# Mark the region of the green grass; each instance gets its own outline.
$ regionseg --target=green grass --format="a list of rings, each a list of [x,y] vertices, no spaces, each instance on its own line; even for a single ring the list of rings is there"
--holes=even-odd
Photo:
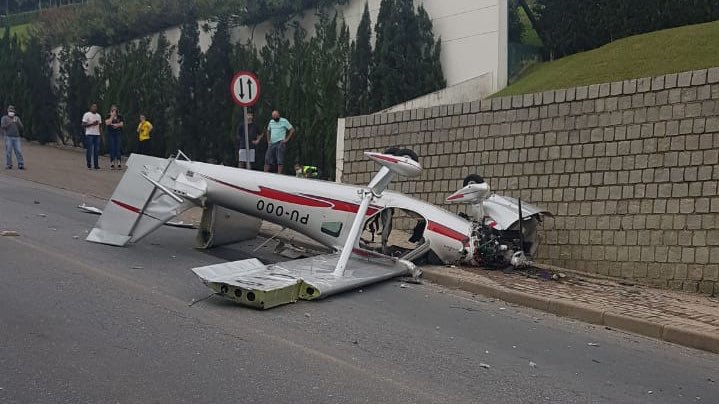
[[[653,76],[719,66],[719,20],[708,23],[700,24],[659,31],[625,38],[590,51],[580,53],[550,62],[538,64],[529,68],[516,82],[492,96],[504,96],[530,93],[548,90]]]
[[[28,38],[31,25],[30,22],[26,24],[22,24],[13,26],[10,27],[10,35],[16,35],[21,42]],[[0,38],[3,38],[5,28],[0,29]]]

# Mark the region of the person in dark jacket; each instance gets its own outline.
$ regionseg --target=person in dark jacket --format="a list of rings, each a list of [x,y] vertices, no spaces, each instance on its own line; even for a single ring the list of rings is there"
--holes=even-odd
[[[7,115],[2,116],[0,120],[0,135],[5,136],[6,165],[6,169],[13,169],[12,153],[14,152],[18,164],[18,168],[22,170],[25,168],[24,160],[21,149],[20,133],[23,129],[23,125],[20,117],[16,115],[15,107],[10,105],[7,110]]]

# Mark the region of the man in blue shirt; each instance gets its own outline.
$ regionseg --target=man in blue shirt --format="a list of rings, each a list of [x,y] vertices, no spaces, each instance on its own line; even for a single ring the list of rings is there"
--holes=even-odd
[[[272,118],[269,123],[267,128],[268,140],[268,148],[265,157],[264,171],[269,173],[271,166],[277,165],[277,172],[281,174],[283,171],[283,163],[286,145],[295,134],[295,130],[290,122],[286,119],[281,117],[278,110],[272,111]]]

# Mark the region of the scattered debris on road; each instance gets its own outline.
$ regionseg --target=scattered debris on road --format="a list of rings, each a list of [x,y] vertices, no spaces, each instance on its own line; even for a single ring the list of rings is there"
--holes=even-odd
[[[0,231],[0,236],[19,236],[19,233],[15,231]]]
[[[133,269],[140,270],[145,268],[142,266],[132,266],[131,269]]]
[[[488,364],[484,363],[480,363],[479,366],[482,368],[486,369],[490,369],[492,367]]]
[[[400,288],[409,288],[409,286],[407,284],[403,283],[401,285],[400,283]]]
[[[36,213],[36,216],[45,218],[46,216],[47,218],[47,214],[42,213],[38,213],[37,215]]]
[[[591,342],[587,344],[588,346],[595,347],[599,347],[600,345],[600,344],[592,342]]]
[[[77,207],[81,210],[87,213],[96,214],[102,214],[102,210],[98,208],[91,206],[86,205],[85,203],[82,203]]]
[[[529,365],[530,367],[535,368],[537,367],[537,364],[535,362],[531,361],[530,360]]]
[[[187,305],[190,307],[191,307],[195,304],[206,300],[214,296],[216,294],[214,293],[211,294],[205,297],[198,299],[193,298],[189,304]]]

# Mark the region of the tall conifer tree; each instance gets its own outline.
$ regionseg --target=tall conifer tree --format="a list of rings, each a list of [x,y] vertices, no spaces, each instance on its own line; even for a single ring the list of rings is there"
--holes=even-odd
[[[175,117],[174,121],[176,125],[174,129],[176,146],[181,149],[193,159],[204,160],[206,156],[205,150],[197,136],[206,128],[202,128],[201,119],[202,112],[198,110],[199,106],[201,87],[200,77],[203,57],[199,45],[199,31],[194,10],[191,8],[187,20],[181,27],[181,34],[178,44],[178,54],[180,67],[175,99]]]
[[[364,11],[357,30],[357,34],[351,48],[348,97],[348,109],[347,113],[350,115],[358,115],[370,113],[370,97],[369,93],[370,85],[370,66],[372,61],[371,36],[371,23],[368,5],[366,2]]]

